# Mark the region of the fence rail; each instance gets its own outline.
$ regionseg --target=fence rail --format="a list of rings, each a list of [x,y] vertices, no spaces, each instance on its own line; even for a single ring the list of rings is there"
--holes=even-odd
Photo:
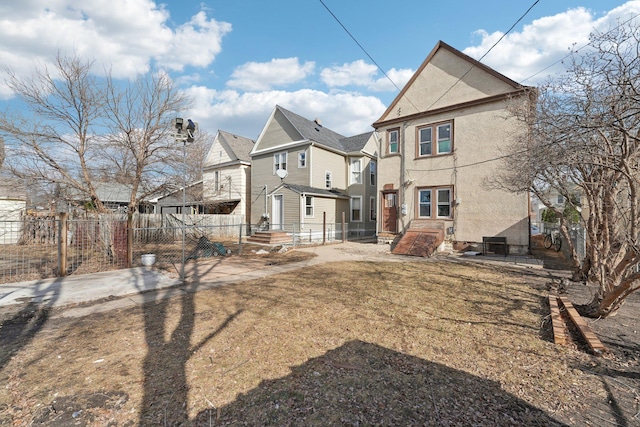
[[[120,269],[141,265],[142,254],[154,254],[157,263],[167,265],[178,265],[183,261],[199,257],[198,245],[202,238],[212,242],[220,243],[234,253],[241,253],[247,237],[261,229],[257,226],[244,223],[242,215],[186,215],[183,223],[182,215],[168,214],[142,214],[134,216],[129,228],[126,216],[114,215],[74,218],[62,214],[55,216],[28,216],[19,221],[0,221],[0,282],[5,283]],[[353,240],[376,235],[373,225],[330,223],[283,224],[281,229],[291,236],[291,245],[315,244],[343,240]]]

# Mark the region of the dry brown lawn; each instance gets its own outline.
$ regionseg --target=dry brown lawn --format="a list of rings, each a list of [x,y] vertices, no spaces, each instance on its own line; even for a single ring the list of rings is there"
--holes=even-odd
[[[607,400],[607,390],[594,374],[583,368],[599,362],[579,349],[555,347],[547,333],[546,279],[530,270],[433,260],[425,262],[342,262],[301,269],[294,272],[196,293],[194,287],[177,290],[174,298],[155,301],[143,306],[71,320],[40,311],[27,311],[4,323],[0,331],[0,425],[172,426],[177,425],[317,426],[504,425],[601,425],[607,414],[592,414],[593,402]]]

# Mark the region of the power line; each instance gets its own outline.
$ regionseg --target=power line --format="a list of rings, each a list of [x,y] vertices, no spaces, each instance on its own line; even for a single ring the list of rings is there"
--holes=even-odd
[[[478,60],[478,63],[497,46],[515,27],[537,4],[541,0],[536,0],[527,10],[506,32],[490,47],[488,51],[483,54]],[[429,110],[457,85],[464,77],[476,67],[473,63],[470,68],[449,87],[445,92],[426,108],[426,110]]]
[[[323,0],[319,0],[320,2],[336,21],[344,30],[357,45],[365,54],[376,66],[381,73],[392,83],[395,88],[399,91],[401,90],[396,84],[378,64],[374,59],[367,51],[358,41],[346,27],[339,19],[324,2]]]

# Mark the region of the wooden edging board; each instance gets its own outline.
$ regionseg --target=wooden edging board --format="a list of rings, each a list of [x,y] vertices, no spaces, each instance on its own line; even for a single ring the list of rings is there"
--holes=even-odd
[[[565,323],[562,318],[560,313],[560,309],[558,305],[557,295],[549,295],[549,302],[552,325],[553,335],[554,339],[554,343],[558,345],[567,345],[570,340],[568,330]]]
[[[558,299],[564,307],[573,323],[578,329],[581,334],[594,354],[598,355],[602,354],[607,350],[591,329],[585,320],[584,320],[573,306],[571,302],[567,297],[559,296]]]

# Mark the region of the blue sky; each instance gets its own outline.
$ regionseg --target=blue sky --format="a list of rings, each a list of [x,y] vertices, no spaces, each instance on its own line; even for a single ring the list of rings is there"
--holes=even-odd
[[[0,72],[0,109],[16,107],[17,103],[5,84],[4,66],[26,76],[37,63],[50,63],[57,52],[75,52],[96,62],[97,73],[108,65],[116,76],[125,79],[147,72],[161,70],[169,73],[179,87],[194,97],[193,109],[182,114],[199,122],[201,128],[213,134],[219,129],[256,139],[276,103],[310,119],[321,118],[324,125],[347,136],[368,131],[398,92],[331,15],[320,0],[218,0],[214,1],[88,0],[22,0],[18,8],[15,2],[0,1]],[[475,58],[479,58],[536,2],[507,0],[451,0],[444,2],[417,0],[322,0],[399,88],[406,82],[440,39]],[[559,64],[532,78],[527,79],[562,58],[572,44],[585,45],[592,30],[606,31],[618,23],[640,13],[640,0],[540,0],[517,26],[482,61],[508,77],[525,84],[535,85],[550,72],[561,72]]]

